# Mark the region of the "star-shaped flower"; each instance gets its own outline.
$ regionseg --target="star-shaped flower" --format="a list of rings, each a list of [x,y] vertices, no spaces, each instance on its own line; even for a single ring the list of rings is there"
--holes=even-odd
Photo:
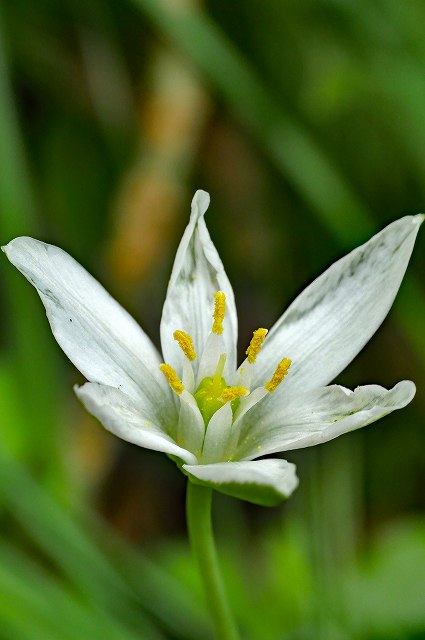
[[[368,424],[409,403],[415,394],[415,385],[409,381],[398,382],[390,391],[373,384],[351,391],[338,385],[327,386],[353,359],[377,329],[388,312],[403,278],[423,215],[407,216],[394,222],[363,245],[335,263],[301,293],[271,329],[256,329],[242,364],[236,369],[237,317],[232,289],[203,219],[209,203],[209,194],[199,190],[193,199],[191,217],[177,252],[165,301],[160,328],[163,361],[155,346],[135,321],[83,267],[61,249],[27,237],[17,238],[3,248],[9,259],[37,289],[45,307],[54,336],[66,354],[89,381],[75,391],[85,406],[108,430],[127,441],[171,455],[192,481],[211,486],[220,492],[270,506],[289,496],[298,484],[294,465],[282,459],[255,459],[265,455],[319,444]]]

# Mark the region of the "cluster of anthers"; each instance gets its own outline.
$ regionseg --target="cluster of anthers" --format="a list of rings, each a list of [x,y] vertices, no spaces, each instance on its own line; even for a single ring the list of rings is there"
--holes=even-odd
[[[215,300],[211,333],[201,354],[197,377],[195,376],[192,364],[197,357],[192,337],[182,330],[176,330],[173,335],[185,357],[180,378],[175,370],[171,365],[164,363],[159,366],[173,391],[185,402],[191,405],[195,401],[203,418],[205,433],[213,415],[229,402],[232,410],[232,424],[239,422],[245,413],[269,393],[273,393],[284,379],[291,365],[291,359],[283,358],[278,364],[272,378],[261,387],[251,390],[251,384],[255,362],[268,332],[264,327],[255,330],[246,353],[246,358],[235,374],[227,371],[228,376],[234,379],[235,385],[228,385],[224,376],[224,371],[227,357],[222,337],[226,306],[226,298],[224,292],[220,291],[214,294]],[[214,362],[215,370],[211,370],[211,362]],[[203,446],[197,453],[202,455]]]

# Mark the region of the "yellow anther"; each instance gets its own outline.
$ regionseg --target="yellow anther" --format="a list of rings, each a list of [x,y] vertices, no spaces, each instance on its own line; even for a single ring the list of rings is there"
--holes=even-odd
[[[224,389],[221,395],[221,400],[226,401],[232,401],[245,395],[249,392],[245,387],[239,386],[235,386],[233,387],[228,387]]]
[[[285,357],[278,365],[270,381],[269,381],[264,385],[266,390],[271,393],[275,391],[286,375],[291,365],[291,360]]]
[[[212,332],[216,334],[221,334],[223,331],[223,322],[225,314],[226,306],[226,298],[224,292],[219,291],[214,294],[215,302],[214,311],[213,315],[214,321],[212,329]]]
[[[253,364],[255,361],[261,349],[266,336],[268,332],[268,330],[264,328],[259,328],[253,332],[253,336],[251,340],[250,344],[246,352],[247,358],[249,363]]]
[[[196,357],[196,353],[194,349],[193,341],[190,335],[185,332],[180,330],[176,330],[173,334],[174,338],[178,343],[183,352],[189,360],[193,361]]]
[[[183,392],[184,388],[182,381],[180,380],[175,371],[170,365],[164,363],[160,365],[160,369],[164,375],[172,389],[179,395]]]

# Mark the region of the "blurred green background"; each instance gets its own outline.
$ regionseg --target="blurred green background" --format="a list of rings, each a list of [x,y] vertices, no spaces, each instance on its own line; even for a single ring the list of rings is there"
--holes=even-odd
[[[235,290],[239,313],[241,355],[254,328],[271,325],[291,299],[328,265],[397,217],[425,209],[425,6],[424,0],[275,0],[232,2],[221,0],[0,0],[0,228],[2,244],[23,233],[59,245],[79,260],[131,311],[158,345],[158,322],[174,253],[188,218],[190,200],[196,188],[207,189],[213,198],[207,222]],[[142,450],[113,438],[83,412],[72,393],[72,384],[82,380],[54,342],[35,291],[4,259],[1,267],[0,442],[0,640],[149,639],[197,640],[212,637],[203,596],[187,543],[184,519],[184,478],[164,455]],[[301,484],[293,498],[279,509],[264,509],[216,495],[215,524],[230,600],[246,640],[418,640],[425,637],[425,337],[424,238],[420,235],[408,273],[392,312],[372,341],[337,381],[350,387],[371,382],[389,386],[404,378],[415,380],[419,391],[411,405],[370,427],[314,449],[290,453],[287,458],[297,463]]]

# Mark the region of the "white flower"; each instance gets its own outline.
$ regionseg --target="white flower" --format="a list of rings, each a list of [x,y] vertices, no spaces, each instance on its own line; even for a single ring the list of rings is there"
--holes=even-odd
[[[236,370],[237,318],[232,288],[205,225],[204,216],[209,203],[209,194],[199,190],[193,199],[191,218],[176,255],[163,310],[160,331],[164,364],[155,346],[134,320],[74,259],[58,248],[27,237],[17,238],[3,248],[9,259],[37,289],[45,307],[54,336],[66,354],[89,381],[75,391],[86,407],[107,429],[127,441],[171,455],[190,478],[228,494],[263,504],[272,505],[289,496],[298,484],[294,465],[281,459],[254,460],[264,455],[318,444],[368,424],[409,403],[416,392],[411,381],[401,381],[391,391],[372,384],[352,391],[329,383],[350,363],[383,321],[393,301],[407,266],[423,215],[407,216],[394,222],[369,241],[335,263],[300,294],[267,335],[265,328],[255,331],[245,361]]]

